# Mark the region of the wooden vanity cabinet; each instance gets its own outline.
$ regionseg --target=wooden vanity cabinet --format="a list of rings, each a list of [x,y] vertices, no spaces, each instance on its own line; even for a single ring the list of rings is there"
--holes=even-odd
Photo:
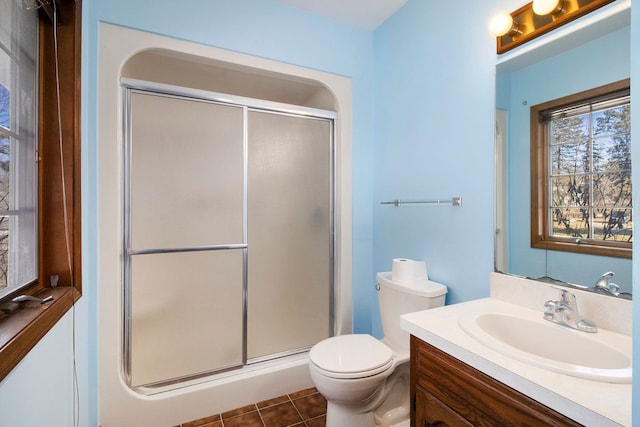
[[[580,426],[576,422],[502,383],[411,335],[411,427],[445,426]]]

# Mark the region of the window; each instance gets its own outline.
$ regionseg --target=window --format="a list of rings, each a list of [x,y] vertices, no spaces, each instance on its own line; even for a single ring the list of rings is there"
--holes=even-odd
[[[622,81],[531,107],[532,209],[531,235],[532,247],[630,258],[633,233],[631,183],[630,85],[628,80]]]
[[[80,33],[81,1],[59,0],[55,3],[58,20],[54,19],[54,3],[44,0],[0,0],[0,201],[0,275],[4,273],[0,293],[0,380],[5,377],[64,314],[79,297],[81,289],[80,225],[80,137],[79,117],[80,83]],[[53,296],[45,311],[38,303],[25,302],[18,305],[10,301],[15,295],[23,293],[40,297]],[[59,276],[59,285],[53,289],[49,283],[52,276]],[[19,39],[27,43],[20,46]]]
[[[37,108],[36,80],[37,76],[37,44],[38,12],[24,7],[19,3],[6,1],[1,4],[2,31],[0,31],[0,298],[33,282],[37,274],[37,234],[36,211],[37,182],[36,178]]]

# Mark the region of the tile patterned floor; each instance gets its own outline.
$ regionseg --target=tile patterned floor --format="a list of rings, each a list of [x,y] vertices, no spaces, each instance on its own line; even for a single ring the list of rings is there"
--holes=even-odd
[[[257,403],[223,413],[182,424],[176,427],[289,427],[326,427],[326,400],[314,387]]]

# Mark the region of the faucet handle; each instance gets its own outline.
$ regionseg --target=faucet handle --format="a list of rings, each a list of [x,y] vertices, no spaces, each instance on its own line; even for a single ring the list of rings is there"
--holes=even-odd
[[[543,314],[543,317],[548,320],[552,320],[558,312],[558,309],[560,301],[553,300],[549,300],[545,302],[544,306],[545,310]]]
[[[616,284],[612,282],[613,276],[614,278],[615,272],[610,271],[601,275],[601,276],[596,282],[592,288],[597,291],[602,291],[609,294],[614,295],[618,295],[620,287]]]
[[[560,295],[561,301],[576,313],[577,313],[577,303],[575,294],[572,293],[565,289],[560,290]]]
[[[553,286],[552,287],[560,291],[560,300],[549,300],[544,303],[545,311],[543,317],[546,320],[586,332],[597,332],[597,326],[592,322],[581,317],[578,313],[577,303],[575,294],[564,288]]]
[[[559,306],[564,306],[568,308],[577,313],[577,305],[576,298],[575,294],[574,294],[563,287],[552,285],[552,288],[559,290],[559,301],[553,301],[561,305]]]
[[[600,278],[598,279],[594,285],[594,287],[599,288],[603,288],[608,289],[615,274],[614,272],[610,271],[602,274]]]

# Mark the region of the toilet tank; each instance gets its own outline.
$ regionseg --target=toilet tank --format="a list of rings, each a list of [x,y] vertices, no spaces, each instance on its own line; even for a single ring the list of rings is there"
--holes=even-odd
[[[408,313],[444,306],[447,287],[439,283],[424,279],[409,283],[400,283],[393,281],[391,272],[382,272],[377,274],[377,282],[379,286],[378,295],[380,313],[385,342],[397,352],[409,352],[409,334],[400,328],[400,315]]]

